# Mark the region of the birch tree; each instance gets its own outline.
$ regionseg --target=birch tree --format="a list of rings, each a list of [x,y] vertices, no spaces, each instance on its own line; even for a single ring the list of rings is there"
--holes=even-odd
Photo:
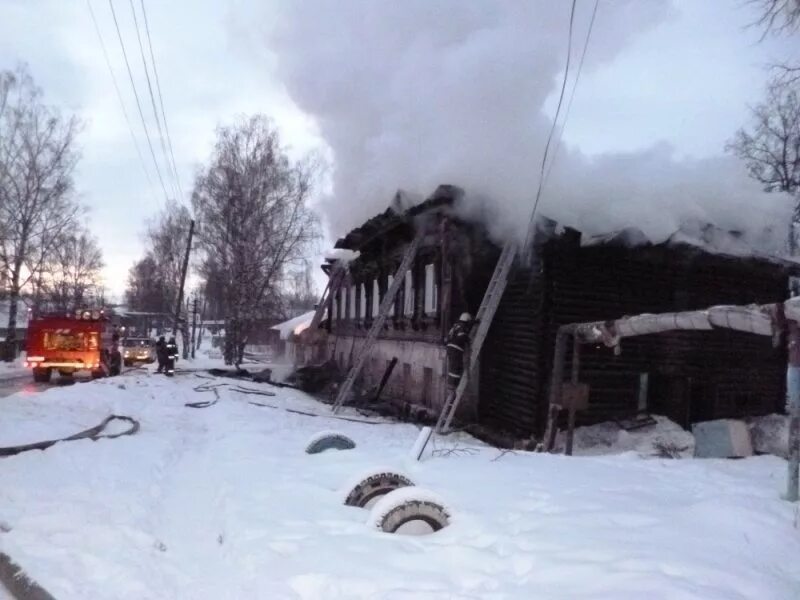
[[[228,364],[241,364],[248,331],[256,319],[268,317],[280,306],[282,286],[290,269],[302,266],[319,234],[318,218],[308,207],[315,171],[311,160],[292,161],[282,146],[277,132],[267,118],[259,115],[241,120],[233,125],[217,128],[217,139],[209,164],[198,174],[192,197],[195,216],[199,224],[198,239],[208,269],[222,280],[217,282],[221,291],[226,324],[224,356]]]
[[[79,209],[73,198],[73,174],[78,158],[76,143],[79,124],[75,117],[65,118],[54,108],[43,104],[40,92],[23,66],[12,72],[0,72],[0,266],[8,286],[9,312],[7,342],[16,342],[17,305],[22,289],[38,275],[55,248],[60,237],[74,225]]]

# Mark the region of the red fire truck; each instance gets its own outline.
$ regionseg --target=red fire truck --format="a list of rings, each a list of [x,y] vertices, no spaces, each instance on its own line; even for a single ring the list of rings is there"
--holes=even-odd
[[[28,325],[26,340],[26,366],[32,369],[34,381],[45,382],[50,380],[53,370],[57,370],[63,377],[71,377],[74,373],[88,370],[93,378],[119,374],[121,361],[118,333],[105,312],[101,310],[80,310],[72,314],[58,313],[40,314],[31,314]]]

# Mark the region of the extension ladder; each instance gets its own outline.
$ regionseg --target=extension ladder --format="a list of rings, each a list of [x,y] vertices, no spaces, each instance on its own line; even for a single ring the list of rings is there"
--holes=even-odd
[[[481,348],[485,340],[506,286],[512,264],[516,255],[517,246],[515,242],[507,242],[504,246],[476,316],[477,327],[471,332],[469,346],[469,362],[456,389],[449,394],[444,404],[434,431],[439,434],[449,430],[456,411],[466,391],[470,376],[477,364]]]
[[[424,230],[420,228],[409,245],[389,287],[386,292],[380,304],[378,314],[375,318],[366,337],[356,360],[349,372],[338,393],[332,408],[334,413],[338,412],[347,399],[354,384],[363,369],[369,356],[369,352],[376,341],[383,327],[400,288],[404,283],[406,273],[412,265],[417,253],[424,235]]]

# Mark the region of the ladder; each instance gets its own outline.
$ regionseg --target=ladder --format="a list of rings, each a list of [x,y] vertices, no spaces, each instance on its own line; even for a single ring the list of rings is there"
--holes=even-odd
[[[378,313],[374,319],[356,360],[341,387],[332,408],[334,413],[338,412],[348,398],[353,385],[360,374],[370,354],[370,350],[376,341],[385,323],[398,291],[405,281],[405,275],[413,263],[424,235],[424,231],[421,227],[409,245],[398,269],[380,304]]]
[[[321,322],[329,299],[337,293],[345,277],[346,269],[338,264],[334,266],[325,289],[316,310],[308,329],[315,332]]]
[[[515,242],[507,242],[504,246],[476,316],[477,327],[471,332],[469,346],[470,355],[469,362],[456,389],[446,399],[436,425],[435,432],[439,434],[449,430],[456,411],[464,395],[469,382],[469,378],[477,364],[481,348],[485,340],[506,286],[512,264],[516,255],[517,246]]]

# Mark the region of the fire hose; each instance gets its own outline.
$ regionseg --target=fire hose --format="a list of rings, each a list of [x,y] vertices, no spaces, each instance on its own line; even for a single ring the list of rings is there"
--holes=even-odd
[[[236,384],[232,385],[227,383],[210,383],[204,383],[194,388],[195,392],[212,392],[216,397],[212,400],[186,403],[183,406],[194,408],[207,408],[216,404],[220,400],[219,389],[225,387],[231,391],[247,395],[256,395],[272,397],[277,394],[268,391],[249,388]],[[364,424],[377,425],[383,423],[380,421],[368,420],[345,417],[330,415],[324,415],[260,402],[248,401],[250,405],[278,410],[282,410],[286,412],[303,416],[314,417],[319,417]],[[210,378],[200,375],[195,375],[203,379],[208,379]]]
[[[131,417],[118,415],[111,415],[107,417],[98,425],[80,432],[68,437],[22,445],[6,447],[0,448],[0,457],[4,457],[16,455],[27,451],[38,450],[44,450],[58,443],[63,442],[85,439],[90,439],[94,441],[105,438],[111,439],[134,434],[139,430],[140,426],[139,422]],[[116,433],[102,433],[112,421],[124,421],[130,424],[128,429],[124,431]]]

